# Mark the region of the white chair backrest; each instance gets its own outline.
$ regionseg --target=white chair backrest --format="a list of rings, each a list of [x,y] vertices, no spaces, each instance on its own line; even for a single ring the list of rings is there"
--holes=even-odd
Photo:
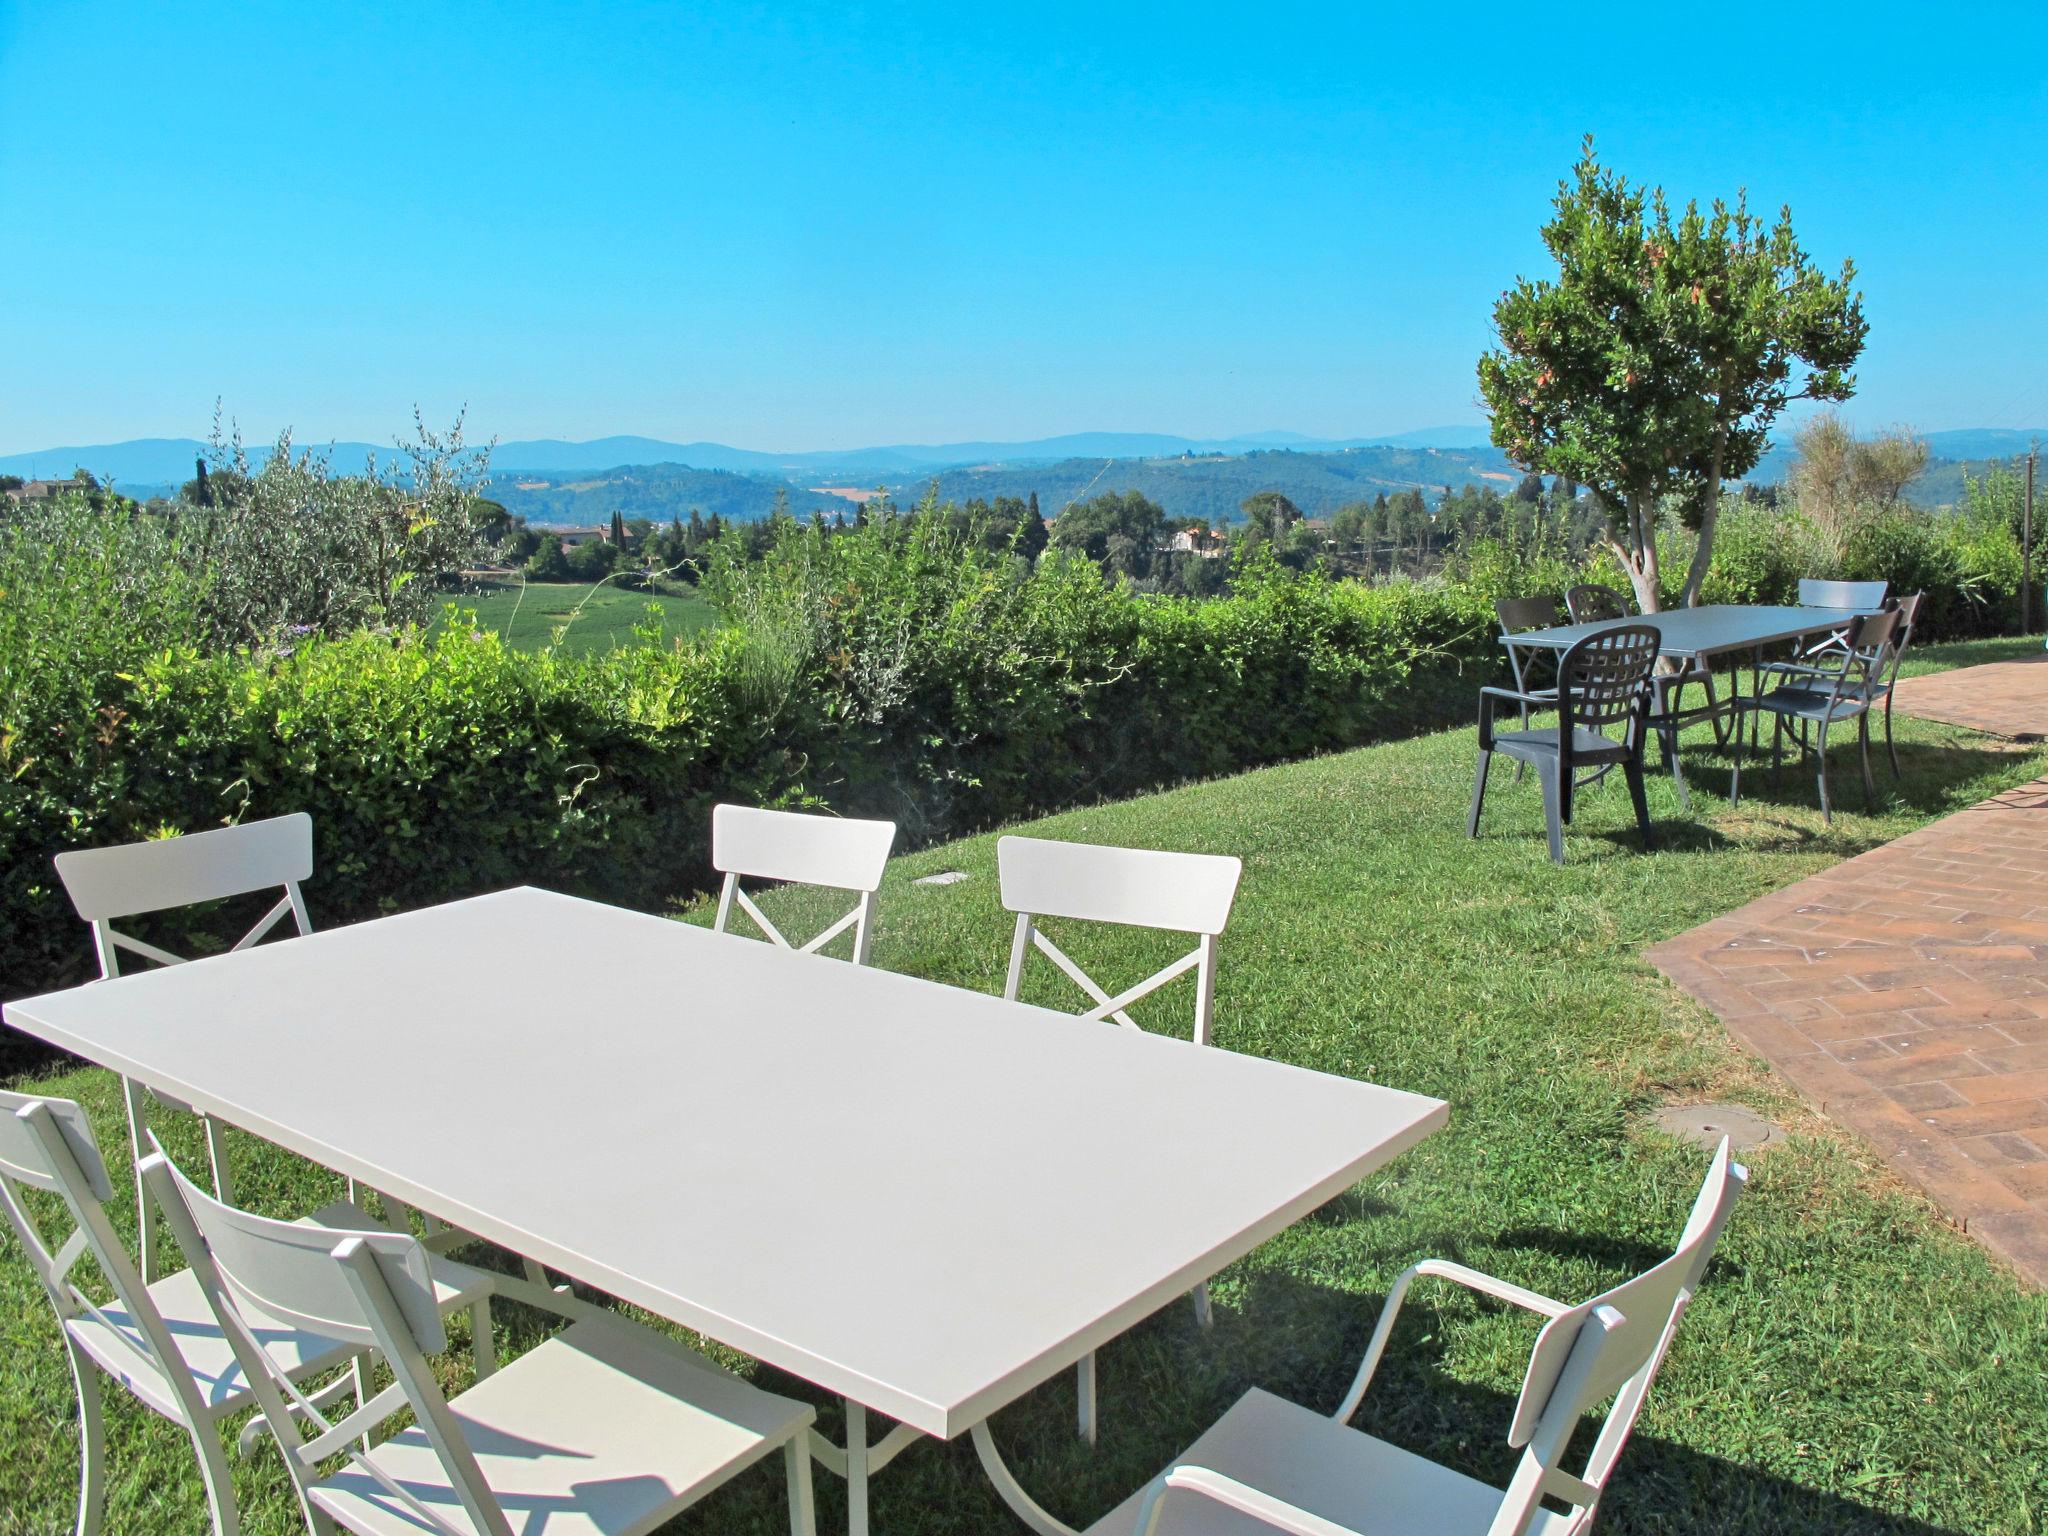
[[[381,1469],[358,1449],[371,1430],[407,1406],[437,1453],[474,1532],[511,1536],[510,1525],[483,1478],[472,1449],[441,1393],[426,1354],[447,1347],[422,1243],[408,1234],[340,1230],[273,1220],[225,1206],[192,1183],[159,1150],[143,1161],[142,1174],[182,1245],[282,1450],[304,1505],[327,1457],[344,1454],[406,1512],[398,1521],[447,1536],[463,1536],[459,1527]],[[390,1367],[395,1381],[337,1422],[330,1420],[263,1348],[258,1327],[242,1312],[245,1305],[319,1335],[376,1348]]]
[[[1889,589],[1886,581],[1851,581],[1811,578],[1801,578],[1798,583],[1798,602],[1799,606],[1857,609],[1875,609],[1883,603]]]
[[[363,1237],[380,1267],[389,1270],[388,1281],[414,1337],[430,1352],[447,1347],[424,1248],[412,1235],[393,1232],[363,1233],[263,1217],[226,1204],[194,1184],[159,1150],[145,1164],[158,1171],[149,1186],[177,1228],[176,1212],[184,1213],[212,1268],[233,1301],[323,1336],[371,1346],[378,1343],[369,1318],[332,1254],[344,1238]]]
[[[114,920],[280,887],[284,895],[234,947],[244,948],[260,939],[288,912],[302,934],[311,931],[299,887],[313,872],[312,822],[305,812],[170,838],[103,848],[72,850],[56,855],[55,868],[79,916],[93,925],[104,977],[118,974],[116,945],[162,963],[178,963],[182,958],[111,929]]]
[[[206,1422],[197,1389],[161,1315],[103,1208],[113,1193],[110,1176],[82,1107],[68,1100],[0,1091],[0,1203],[63,1327],[88,1316],[104,1325],[106,1342],[126,1345],[127,1371],[152,1373],[182,1412],[188,1426]],[[52,1249],[19,1191],[22,1186],[56,1194],[63,1202],[75,1227],[62,1243]],[[78,1259],[89,1252],[125,1310],[126,1322],[108,1319],[99,1306],[69,1279]]]
[[[1002,906],[1013,912],[1162,929],[1200,935],[1219,935],[1227,924],[1243,865],[1235,857],[1113,847],[1009,836],[997,843]]]
[[[854,930],[855,963],[867,962],[871,944],[875,900],[898,828],[890,821],[850,819],[720,804],[713,809],[712,864],[724,877],[713,928],[728,932],[734,906],[741,908],[774,944],[814,953],[850,928]],[[859,900],[853,910],[802,945],[792,944],[739,885],[742,877],[817,886],[857,893]]]
[[[102,1202],[112,1199],[111,1181],[84,1110],[74,1101],[34,1096],[0,1090],[0,1176],[43,1191],[62,1194],[70,1181],[91,1200]],[[66,1180],[67,1169],[53,1155],[32,1111],[38,1107],[47,1113],[80,1177],[75,1182]]]
[[[1083,1017],[1113,1020],[1130,1029],[1140,1028],[1126,1011],[1129,1005],[1193,969],[1197,983],[1194,1039],[1207,1045],[1213,1025],[1215,940],[1227,923],[1243,867],[1235,857],[1109,847],[1009,836],[998,841],[1000,899],[1005,908],[1017,914],[1004,997],[1020,996],[1024,961],[1031,947],[1040,950],[1096,1004]],[[1142,981],[1113,997],[1037,927],[1038,919],[1047,916],[1189,933],[1198,936],[1197,947]]]
[[[1549,1320],[1538,1335],[1507,1439],[1526,1452],[1493,1531],[1519,1531],[1546,1493],[1590,1511],[1629,1434],[1686,1307],[1702,1278],[1748,1173],[1732,1160],[1729,1141],[1722,1139],[1672,1256],[1649,1270]],[[1595,1444],[1583,1478],[1563,1472],[1558,1466],[1584,1413],[1610,1396],[1616,1398]]]

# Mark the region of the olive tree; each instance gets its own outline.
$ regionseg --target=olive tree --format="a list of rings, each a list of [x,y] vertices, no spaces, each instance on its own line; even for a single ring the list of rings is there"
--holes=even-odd
[[[492,507],[480,495],[490,449],[466,446],[461,418],[445,433],[430,430],[415,414],[415,434],[388,463],[371,460],[361,474],[337,474],[326,453],[298,448],[287,428],[260,463],[253,463],[237,431],[215,427],[209,456],[208,505],[180,508],[181,542],[187,558],[206,578],[205,609],[210,626],[224,641],[257,641],[285,631],[337,634],[365,625],[419,623],[432,616],[437,602],[436,579],[475,563],[484,552]]]
[[[1748,211],[1745,196],[1673,215],[1661,189],[1642,189],[1599,164],[1589,137],[1571,178],[1561,183],[1541,239],[1559,267],[1554,280],[1519,279],[1494,306],[1497,345],[1478,360],[1478,382],[1492,418],[1492,440],[1525,470],[1566,476],[1585,487],[1606,520],[1606,542],[1627,571],[1643,612],[1660,608],[1657,529],[1661,511],[1672,505],[1699,537],[1679,600],[1694,604],[1708,568],[1723,483],[1751,472],[1767,448],[1772,421],[1793,401],[1848,399],[1867,330],[1850,261],[1833,277],[1816,267],[1796,240],[1788,208],[1770,225]]]

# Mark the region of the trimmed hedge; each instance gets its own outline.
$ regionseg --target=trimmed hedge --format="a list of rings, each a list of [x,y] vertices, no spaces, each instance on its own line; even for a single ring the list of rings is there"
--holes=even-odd
[[[518,652],[466,626],[308,642],[279,653],[219,655],[175,643],[132,658],[104,650],[71,689],[7,698],[11,765],[0,783],[0,960],[8,997],[80,980],[90,973],[89,944],[51,872],[53,853],[304,809],[317,826],[316,876],[307,893],[317,921],[332,924],[526,881],[652,909],[706,885],[709,808],[716,800],[814,805],[897,818],[916,842],[1090,798],[1106,798],[1464,718],[1475,687],[1501,665],[1488,613],[1456,591],[1352,586],[1266,573],[1229,600],[1140,598],[1104,585],[1091,568],[1059,567],[1029,577],[937,547],[893,554],[898,581],[861,585],[865,572],[837,568],[810,589],[828,610],[794,648],[771,624],[743,623],[684,640],[586,656]]]

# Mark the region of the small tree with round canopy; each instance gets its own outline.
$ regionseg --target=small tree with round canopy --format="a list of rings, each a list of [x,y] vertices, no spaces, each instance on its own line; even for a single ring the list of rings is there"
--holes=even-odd
[[[1599,164],[1589,135],[1571,179],[1561,183],[1542,240],[1560,268],[1555,280],[1520,279],[1494,306],[1497,345],[1478,360],[1479,385],[1492,417],[1492,441],[1526,470],[1563,475],[1585,487],[1606,519],[1606,543],[1626,570],[1643,613],[1661,607],[1656,523],[1667,500],[1699,536],[1679,601],[1694,605],[1708,568],[1723,482],[1749,474],[1766,450],[1773,420],[1794,400],[1847,400],[1867,331],[1850,261],[1833,278],[1816,267],[1796,239],[1787,208],[1770,227],[1747,210],[1746,196],[1673,215],[1661,189],[1642,189]]]

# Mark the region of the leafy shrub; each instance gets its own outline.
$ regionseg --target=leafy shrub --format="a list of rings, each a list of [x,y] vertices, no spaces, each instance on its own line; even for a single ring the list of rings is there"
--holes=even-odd
[[[368,624],[391,626],[428,621],[438,611],[437,577],[479,562],[485,546],[484,506],[478,494],[489,452],[465,446],[461,420],[442,435],[415,418],[416,439],[398,449],[404,464],[370,464],[363,474],[334,474],[326,454],[295,450],[289,430],[282,434],[260,466],[253,468],[239,436],[224,438],[216,425],[207,506],[181,506],[176,522],[175,558],[205,579],[202,613],[215,638],[225,643],[260,643],[288,630],[338,635]]]
[[[1538,541],[1465,549],[1460,579],[1362,584],[1288,572],[1261,550],[1239,562],[1231,596],[1208,601],[1134,592],[1082,557],[1050,550],[1035,565],[968,519],[891,516],[836,536],[790,522],[717,548],[705,581],[728,623],[705,634],[586,655],[519,652],[461,622],[222,649],[212,638],[207,573],[193,573],[165,521],[74,498],[0,520],[0,973],[9,996],[83,977],[90,950],[50,872],[54,852],[305,809],[317,823],[319,875],[310,895],[321,921],[346,920],[527,881],[648,908],[702,886],[711,803],[814,804],[897,819],[913,843],[1049,809],[1467,720],[1476,686],[1503,678],[1491,600],[1509,591],[1558,590],[1576,575]],[[2002,504],[1931,516],[1902,511],[1858,520],[1835,544],[1770,508],[1732,505],[1724,520],[1709,601],[1791,601],[1799,575],[1885,576],[1899,590],[1928,589],[1932,634],[1981,632],[2009,622],[2019,569],[2018,539]],[[1692,537],[1674,525],[1660,535],[1664,569],[1680,579]]]

